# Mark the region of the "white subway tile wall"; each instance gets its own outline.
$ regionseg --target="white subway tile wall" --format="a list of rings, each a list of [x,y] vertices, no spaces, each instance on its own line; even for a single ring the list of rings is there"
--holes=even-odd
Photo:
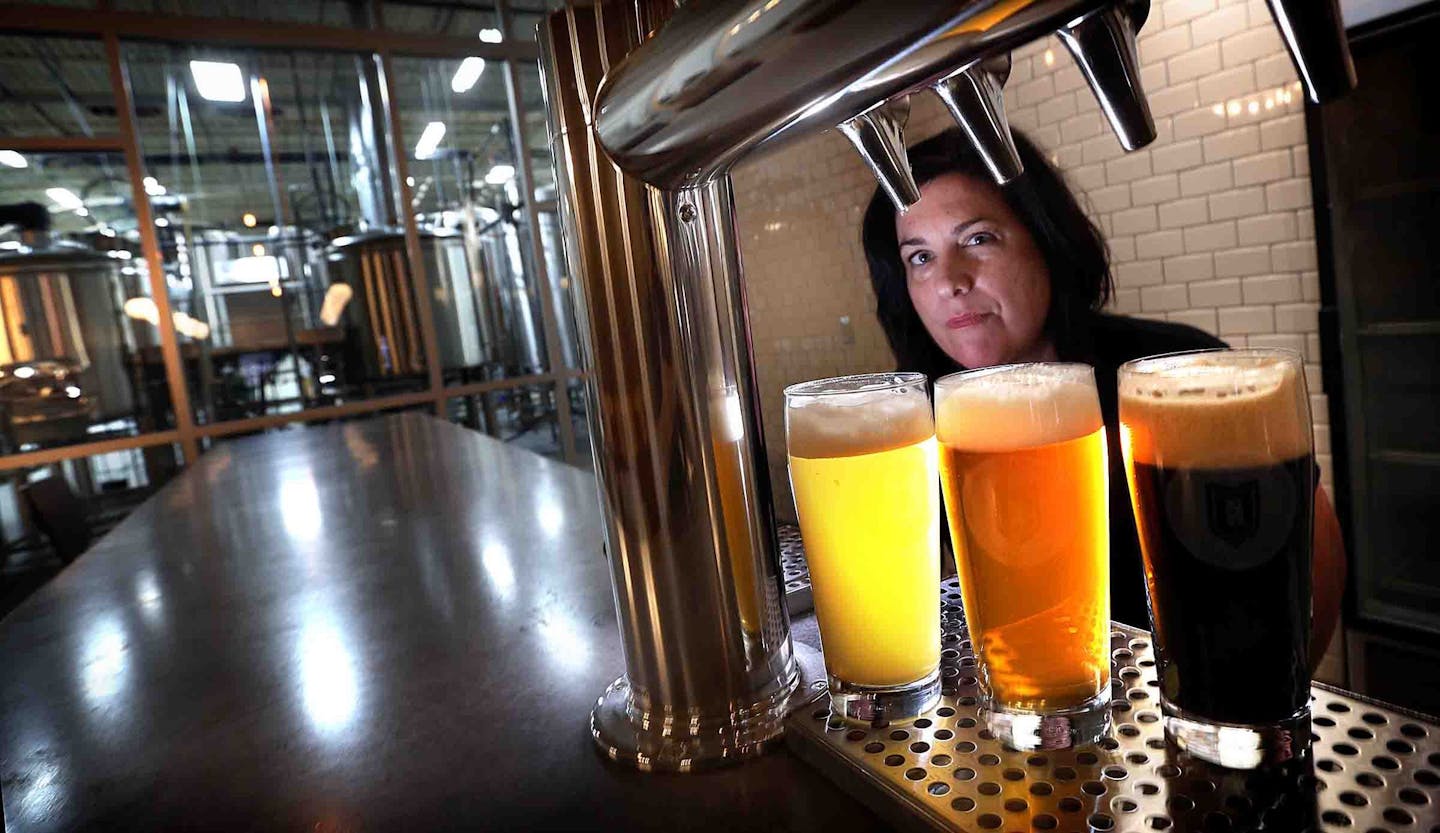
[[[1051,38],[1016,51],[1005,95],[1010,123],[1040,144],[1108,238],[1117,290],[1112,311],[1185,323],[1218,335],[1234,345],[1285,347],[1305,354],[1322,482],[1333,492],[1328,414],[1321,378],[1317,314],[1319,297],[1307,147],[1300,86],[1263,0],[1169,0],[1154,3],[1138,42],[1143,76],[1160,137],[1150,147],[1128,154],[1121,149],[1066,49]],[[816,377],[893,368],[893,359],[878,324],[859,236],[860,219],[876,185],[848,143],[832,131],[746,164],[734,173],[754,343],[777,508],[786,518],[793,515],[785,466],[782,387]],[[912,144],[953,124],[931,95],[914,96],[908,136]]]

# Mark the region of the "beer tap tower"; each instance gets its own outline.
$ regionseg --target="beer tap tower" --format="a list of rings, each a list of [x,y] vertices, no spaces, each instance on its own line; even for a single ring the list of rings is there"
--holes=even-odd
[[[800,679],[785,609],[729,170],[750,153],[836,126],[850,139],[895,204],[903,211],[920,198],[905,155],[904,128],[910,95],[936,93],[1002,184],[1022,174],[1002,105],[1012,49],[1052,32],[1070,49],[1122,145],[1130,151],[1152,142],[1156,132],[1141,86],[1135,39],[1149,12],[1149,0],[700,0],[679,5],[661,0],[574,0],[539,26],[546,91],[569,268],[576,277],[593,420],[594,453],[626,672],[602,694],[590,718],[594,739],[609,756],[647,770],[693,770],[755,755],[779,736],[787,702]],[[1268,0],[1310,100],[1320,103],[1352,89],[1355,81],[1336,0]]]

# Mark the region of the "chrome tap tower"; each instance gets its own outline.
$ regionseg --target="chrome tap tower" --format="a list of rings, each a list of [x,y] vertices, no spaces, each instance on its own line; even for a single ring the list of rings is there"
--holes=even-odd
[[[1071,50],[1123,147],[1132,150],[1152,142],[1156,132],[1140,83],[1135,37],[1149,13],[1149,0],[699,0],[687,3],[634,0],[575,5],[552,14],[540,28],[551,133],[571,269],[579,277],[580,323],[589,369],[596,469],[607,523],[607,545],[627,671],[603,694],[592,715],[592,731],[602,751],[644,769],[690,770],[754,755],[778,736],[785,705],[799,678],[779,579],[778,556],[728,170],[743,157],[788,140],[838,126],[902,211],[920,198],[905,155],[904,128],[911,94],[937,94],[1002,183],[1024,174],[1005,119],[1003,94],[1013,48],[1053,33]],[[1318,103],[1351,89],[1355,81],[1335,0],[1269,0],[1310,98]]]

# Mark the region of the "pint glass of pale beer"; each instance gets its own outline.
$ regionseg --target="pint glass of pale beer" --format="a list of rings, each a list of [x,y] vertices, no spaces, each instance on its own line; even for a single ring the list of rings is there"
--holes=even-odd
[[[1201,758],[1229,767],[1250,768],[1299,756],[1309,745],[1309,654],[1314,467],[1309,403],[1300,355],[1284,349],[1203,350],[1141,359],[1121,366],[1118,379],[1121,441],[1145,566],[1166,731],[1180,747]]]
[[[935,384],[935,403],[942,486],[972,645],[977,657],[984,715],[990,730],[1009,747],[1023,750],[1067,747],[1097,741],[1109,727],[1109,527],[1105,431],[1092,368],[1081,364],[1036,363],[992,367],[945,376]]]
[[[786,389],[786,430],[790,477],[808,563],[830,690],[832,714],[850,722],[875,725],[913,720],[936,703],[940,695],[939,508],[935,435],[925,375],[916,373],[881,373],[799,383]]]

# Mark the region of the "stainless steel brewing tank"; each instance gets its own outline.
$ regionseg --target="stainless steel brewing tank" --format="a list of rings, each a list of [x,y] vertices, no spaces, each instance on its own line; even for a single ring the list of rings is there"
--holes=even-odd
[[[350,285],[353,295],[345,310],[344,320],[348,338],[356,339],[366,378],[377,378],[425,373],[425,360],[413,280],[410,273],[403,231],[382,229],[334,239],[331,246],[343,256],[334,263],[339,278]]]
[[[42,247],[0,252],[0,367],[7,369],[4,379],[34,389],[29,393],[13,392],[25,399],[40,395],[43,388],[28,382],[57,370],[65,385],[53,392],[84,406],[88,418],[105,421],[134,414],[136,398],[130,358],[135,342],[123,313],[122,261],[78,244],[59,243]],[[58,414],[66,409],[46,408],[34,411]]]

